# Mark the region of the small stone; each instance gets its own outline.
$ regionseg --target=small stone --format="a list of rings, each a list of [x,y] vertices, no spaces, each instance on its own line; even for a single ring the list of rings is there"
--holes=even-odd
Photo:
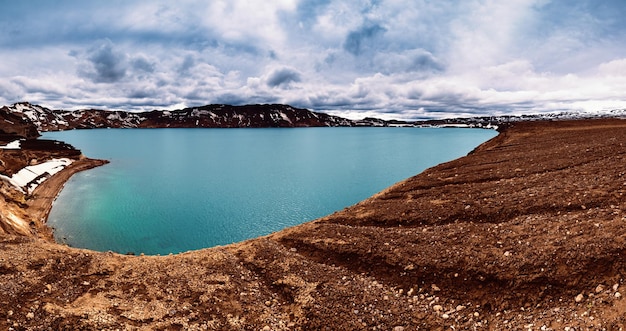
[[[404,327],[402,326],[395,326],[393,329],[393,331],[404,331]]]
[[[265,331],[271,331],[271,327],[266,325],[267,326],[264,326],[262,330]]]
[[[601,284],[599,285],[595,288],[595,293],[600,293],[605,290],[603,289],[605,288],[604,285]]]
[[[620,292],[617,292],[614,294],[615,298],[621,298],[621,296],[622,296]]]
[[[477,312],[474,312],[473,316],[475,317],[479,317],[481,315]]]
[[[291,250],[289,251],[293,252],[297,252],[297,248],[294,247],[289,249]]]
[[[466,308],[466,307],[462,305],[458,305],[455,310],[457,311],[457,312],[462,310]]]
[[[389,301],[389,296],[388,295],[384,295],[383,298],[383,300],[387,301],[388,299]]]
[[[440,305],[434,305],[433,308],[434,311],[437,312],[444,310],[442,309],[444,308]]]
[[[13,311],[11,310],[10,309],[7,313],[7,314],[9,317],[13,315]]]
[[[434,292],[438,292],[442,290],[435,284],[432,284],[431,287]]]
[[[619,287],[619,284],[614,284],[612,288],[613,288],[613,291],[617,291]]]
[[[410,288],[408,292],[407,290],[407,296],[412,296],[414,293],[414,289],[412,288]]]
[[[575,297],[575,301],[576,303],[580,303],[584,298],[584,295],[581,293],[579,294]]]
[[[265,301],[265,305],[269,307],[270,305],[271,307],[272,302],[270,300],[266,300],[268,301]]]
[[[34,318],[34,314],[33,312],[29,312],[26,316],[27,319],[32,319]]]
[[[88,281],[84,281],[83,283],[82,281],[82,285],[87,286],[91,285],[90,284]]]
[[[504,254],[505,257],[508,257],[512,255],[513,254],[509,251],[505,251]]]
[[[446,313],[445,312],[442,316],[443,319],[447,319],[451,317]]]
[[[52,288],[52,286],[53,285],[49,284],[44,285],[46,286],[47,292],[51,292]]]
[[[564,329],[564,331],[571,331],[572,329],[568,326],[567,325]]]

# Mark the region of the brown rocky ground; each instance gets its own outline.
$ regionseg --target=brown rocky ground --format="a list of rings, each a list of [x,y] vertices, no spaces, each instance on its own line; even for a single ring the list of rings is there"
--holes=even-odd
[[[626,191],[626,120],[594,120],[586,121],[518,123],[463,158],[436,166],[352,207],[316,221],[242,243],[168,256],[131,256],[74,249],[29,236],[0,235],[0,328],[17,330],[108,329],[169,330],[435,330],[621,330],[626,324],[626,302],[622,297],[626,267],[626,200],[623,195]]]

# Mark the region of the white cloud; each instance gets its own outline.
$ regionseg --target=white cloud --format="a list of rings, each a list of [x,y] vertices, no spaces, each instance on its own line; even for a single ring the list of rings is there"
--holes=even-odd
[[[176,105],[198,105],[216,102],[233,103],[282,102],[353,117],[379,115],[384,118],[434,117],[499,113],[520,113],[618,106],[626,99],[626,60],[623,56],[626,39],[621,33],[626,26],[622,18],[625,10],[614,1],[599,6],[591,0],[581,0],[575,7],[563,0],[514,0],[430,1],[314,0],[255,2],[241,0],[201,2],[189,0],[180,2],[152,1],[119,2],[112,6],[103,3],[62,1],[52,4],[13,6],[7,3],[0,16],[5,32],[0,37],[0,102],[5,104],[25,100],[57,108],[74,108],[84,106],[133,110],[163,109]]]

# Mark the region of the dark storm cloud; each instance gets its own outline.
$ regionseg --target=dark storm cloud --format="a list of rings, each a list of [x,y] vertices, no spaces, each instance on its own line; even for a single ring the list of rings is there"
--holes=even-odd
[[[301,82],[301,74],[295,70],[291,68],[279,68],[272,71],[269,75],[267,79],[266,84],[270,87],[287,87],[292,83]]]
[[[398,53],[400,52],[384,53],[378,54],[374,60],[375,62],[376,69],[386,74],[391,74],[401,72],[412,72],[425,75],[433,73],[441,72],[445,70],[445,66],[440,59],[436,58],[432,53],[421,49],[416,49]]]
[[[356,56],[361,54],[368,49],[375,49],[379,41],[379,37],[385,33],[386,29],[378,23],[367,22],[355,31],[351,31],[347,36],[343,46],[346,51]]]
[[[99,83],[114,83],[124,78],[126,74],[128,65],[127,61],[127,57],[124,53],[114,50],[113,44],[107,40],[100,45],[90,50],[87,58],[90,64],[90,65],[83,74],[93,81]]]
[[[149,73],[151,73],[155,71],[155,64],[143,56],[138,56],[131,61],[132,68],[136,71],[141,71]]]
[[[310,25],[315,23],[319,14],[331,3],[331,0],[303,0],[298,3],[296,12],[297,14],[297,19],[301,22],[306,25]]]

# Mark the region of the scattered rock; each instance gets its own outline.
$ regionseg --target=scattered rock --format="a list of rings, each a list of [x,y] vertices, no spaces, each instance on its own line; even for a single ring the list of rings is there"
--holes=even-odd
[[[28,314],[27,312],[26,318],[28,319],[32,319],[34,318],[34,314],[33,312],[29,312]]]
[[[431,287],[434,292],[438,292],[442,290],[435,284],[432,284]]]
[[[393,331],[403,331],[406,329],[402,326],[395,326],[393,329]]]
[[[434,304],[433,309],[435,312],[439,312],[443,310],[443,307],[440,305],[435,305]]]
[[[584,298],[584,295],[581,293],[579,294],[575,297],[575,301],[576,303],[580,303]]]
[[[615,298],[621,298],[621,296],[622,296],[620,292],[617,292],[614,294]]]
[[[604,285],[600,284],[595,288],[595,293],[602,293],[600,292],[604,291],[605,287]]]

